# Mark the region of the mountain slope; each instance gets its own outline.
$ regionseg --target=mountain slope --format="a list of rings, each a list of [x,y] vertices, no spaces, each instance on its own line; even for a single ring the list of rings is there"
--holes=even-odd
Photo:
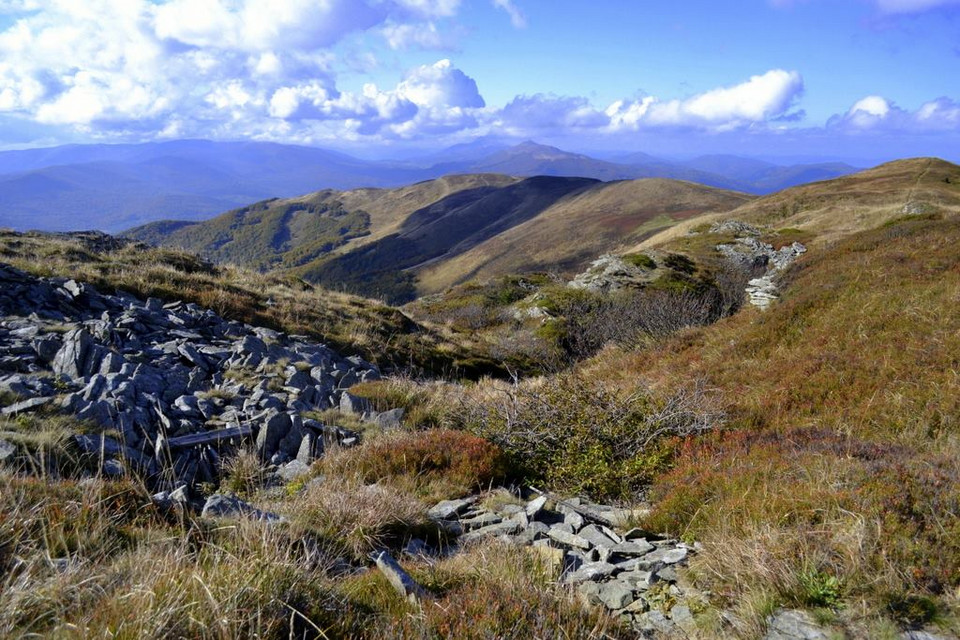
[[[634,250],[674,243],[694,243],[689,234],[718,220],[733,219],[775,229],[794,229],[803,232],[815,243],[827,243],[854,233],[873,228],[900,216],[960,211],[960,166],[935,158],[916,158],[892,162],[847,176],[791,188],[752,201],[728,213],[709,215],[695,221],[685,222],[641,242]]]
[[[518,181],[514,178],[493,175],[451,176],[394,189],[359,189],[348,191],[325,190],[297,198],[269,200],[231,211],[201,223],[166,221],[148,224],[125,232],[124,236],[151,244],[174,247],[201,254],[212,260],[247,265],[258,269],[285,268],[301,266],[344,245],[346,249],[375,241],[396,230],[415,211],[460,191],[507,186]]]
[[[685,219],[698,216],[707,211],[724,211],[732,209],[750,200],[746,194],[720,190],[696,184],[666,179],[643,179],[599,184],[559,201],[533,218],[504,232],[453,258],[421,269],[419,276],[420,293],[432,293],[471,278],[485,279],[499,275],[540,270],[575,271],[599,255],[630,246],[642,238]]]
[[[413,213],[404,221],[397,232],[353,251],[296,271],[308,280],[323,283],[329,287],[346,286],[349,290],[382,297],[395,302],[407,301],[416,296],[414,269],[458,255],[538,215],[562,198],[597,185],[598,181],[582,178],[565,178],[541,176],[527,179],[504,187],[481,187],[455,193]]]
[[[310,281],[401,302],[476,277],[488,278],[509,273],[536,270],[573,271],[602,253],[614,251],[681,220],[708,211],[726,211],[744,203],[750,196],[690,183],[660,179],[604,183],[591,179],[542,176],[523,180],[501,175],[482,174],[445,177],[396,189],[362,189],[343,192],[327,190],[294,199],[266,201],[238,209],[202,223],[161,222],[130,230],[125,236],[153,244],[189,250],[219,262],[230,262],[262,269],[288,269]]]

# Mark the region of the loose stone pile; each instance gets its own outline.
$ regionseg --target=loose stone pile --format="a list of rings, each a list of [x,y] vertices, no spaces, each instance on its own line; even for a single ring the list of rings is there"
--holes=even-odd
[[[88,285],[64,278],[37,278],[0,263],[0,393],[18,400],[0,410],[5,417],[27,414],[47,405],[56,405],[116,436],[78,435],[73,440],[79,451],[100,457],[104,474],[139,472],[164,489],[216,480],[223,447],[247,438],[253,441],[262,460],[290,476],[300,472],[333,441],[346,447],[359,442],[357,433],[301,417],[301,413],[334,407],[389,426],[400,421],[398,411],[375,415],[364,401],[345,391],[355,383],[379,379],[377,367],[357,357],[344,358],[330,348],[301,337],[227,320],[212,311],[180,302],[165,304],[156,299],[141,300],[129,294],[105,295]],[[9,442],[0,444],[0,451],[7,460],[18,455]]]
[[[461,545],[491,538],[529,547],[559,572],[561,583],[574,588],[586,606],[603,606],[639,629],[650,632],[669,633],[689,629],[693,622],[690,606],[700,595],[678,586],[676,568],[684,565],[696,547],[636,529],[624,530],[635,513],[629,510],[587,502],[579,498],[560,500],[543,494],[524,503],[512,502],[489,508],[480,505],[475,497],[441,502],[428,511],[429,516],[451,534],[458,535]]]
[[[711,228],[710,233],[733,233],[738,236],[733,243],[716,245],[716,250],[729,260],[745,269],[767,269],[763,275],[750,280],[745,290],[750,304],[766,310],[780,295],[775,277],[808,249],[798,241],[775,250],[772,244],[762,242],[757,238],[761,233],[759,229],[740,221],[729,220],[714,224]]]

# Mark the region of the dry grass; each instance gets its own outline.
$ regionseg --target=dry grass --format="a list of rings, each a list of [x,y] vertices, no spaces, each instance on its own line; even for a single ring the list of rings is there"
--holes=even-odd
[[[381,548],[402,545],[412,537],[438,537],[437,528],[426,518],[426,505],[410,495],[386,484],[366,484],[361,479],[329,476],[319,482],[308,484],[302,493],[294,497],[292,509],[299,524],[329,540],[344,546],[353,558],[363,561],[371,551]]]
[[[323,472],[339,478],[356,478],[363,481],[397,488],[408,494],[416,496],[431,504],[443,499],[460,497],[504,479],[507,473],[507,459],[499,447],[486,440],[465,432],[446,429],[430,429],[418,432],[398,431],[385,433],[367,440],[361,447],[331,452],[324,457],[321,464]]]

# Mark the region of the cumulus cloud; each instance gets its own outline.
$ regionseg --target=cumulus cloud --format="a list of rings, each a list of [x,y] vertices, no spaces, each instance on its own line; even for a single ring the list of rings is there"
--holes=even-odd
[[[618,101],[607,107],[606,114],[613,129],[636,129],[644,125],[657,126],[694,126],[727,128],[764,122],[789,116],[789,110],[803,92],[803,80],[798,72],[777,69],[751,78],[745,82],[733,86],[714,89],[683,100],[664,101],[650,96],[635,101]]]
[[[873,95],[859,100],[844,114],[835,116],[828,121],[828,129],[852,132],[879,132],[921,133],[954,132],[960,127],[960,104],[944,96],[921,105],[916,111],[902,109],[884,97]]]
[[[545,130],[563,131],[581,129],[600,129],[608,125],[609,117],[591,105],[587,99],[580,97],[563,97],[551,95],[538,94],[530,96],[518,96],[504,107],[499,116],[499,123],[507,132],[522,136]]]
[[[454,16],[460,0],[108,0],[37,2],[33,0],[0,0],[0,11],[16,17],[0,35],[0,113],[14,118],[104,137],[137,130],[152,136],[191,135],[278,135],[295,139],[300,129],[318,130],[310,121],[323,122],[329,133],[339,126],[353,135],[373,134],[408,121],[425,128],[433,116],[444,127],[471,121],[467,111],[484,107],[475,82],[446,61],[413,70],[398,86],[382,90],[370,84],[357,92],[340,92],[336,86],[335,65],[356,70],[353,57],[335,58],[332,47],[347,36],[378,27],[390,46],[432,48],[449,45],[433,22],[408,24],[403,20]],[[373,56],[366,51],[363,63],[369,64]]]

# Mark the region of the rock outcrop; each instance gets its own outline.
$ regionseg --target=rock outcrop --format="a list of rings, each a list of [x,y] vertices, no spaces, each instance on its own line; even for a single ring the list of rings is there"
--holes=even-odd
[[[778,275],[808,250],[803,244],[796,242],[775,249],[773,245],[758,240],[762,232],[757,228],[737,220],[729,220],[712,225],[710,232],[733,234],[737,236],[733,243],[716,244],[717,251],[734,264],[749,271],[764,269],[764,274],[749,281],[745,290],[749,303],[761,309],[766,309],[779,298]]]
[[[332,443],[348,446],[358,442],[358,433],[301,417],[306,412],[348,406],[358,411],[363,403],[345,391],[355,383],[379,379],[377,367],[357,357],[343,357],[328,347],[305,338],[229,320],[194,304],[139,299],[126,293],[102,294],[90,285],[63,278],[37,278],[0,263],[0,393],[10,400],[0,410],[11,418],[55,405],[112,436],[93,439],[85,435],[74,442],[79,452],[98,457],[105,473],[141,472],[162,488],[216,481],[223,448],[249,439],[266,465],[307,464]],[[380,416],[363,405],[363,417],[374,422]],[[391,412],[380,421],[396,425],[399,416]]]

